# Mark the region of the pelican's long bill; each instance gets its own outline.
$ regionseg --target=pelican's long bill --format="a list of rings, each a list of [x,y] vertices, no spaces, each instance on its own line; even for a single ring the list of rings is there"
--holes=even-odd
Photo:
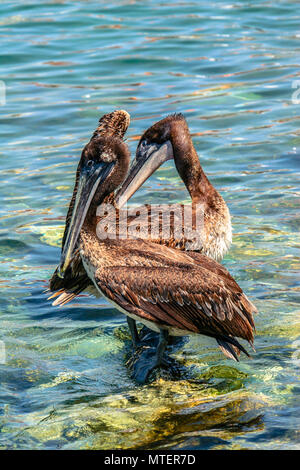
[[[162,144],[153,143],[149,144],[145,141],[141,141],[137,147],[136,156],[131,165],[129,173],[127,177],[116,195],[115,200],[116,205],[119,209],[124,205],[137,190],[164,162],[173,158],[173,150],[171,142],[167,141]]]
[[[84,221],[93,198],[97,189],[110,174],[115,164],[114,162],[107,163],[105,162],[96,163],[91,160],[81,169],[74,206],[70,223],[64,246],[62,251],[58,274],[62,279],[69,264]]]

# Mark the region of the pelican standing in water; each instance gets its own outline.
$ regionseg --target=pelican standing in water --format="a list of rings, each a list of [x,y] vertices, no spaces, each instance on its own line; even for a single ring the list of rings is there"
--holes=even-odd
[[[142,383],[146,381],[151,371],[165,363],[164,354],[169,335],[176,336],[183,336],[191,334],[202,334],[216,339],[223,352],[237,361],[240,350],[249,355],[236,338],[246,339],[253,347],[253,334],[254,328],[253,313],[255,308],[225,268],[203,254],[185,252],[139,239],[114,240],[110,239],[99,239],[96,232],[97,221],[96,210],[97,206],[105,202],[125,178],[129,164],[129,151],[120,137],[114,134],[108,138],[103,134],[90,142],[82,154],[77,173],[78,181],[77,188],[72,197],[73,203],[72,215],[66,231],[58,274],[62,279],[69,267],[74,251],[78,248],[81,263],[94,288],[130,318],[141,322],[159,334],[158,348],[146,367],[144,363],[136,372],[135,377],[138,382]]]

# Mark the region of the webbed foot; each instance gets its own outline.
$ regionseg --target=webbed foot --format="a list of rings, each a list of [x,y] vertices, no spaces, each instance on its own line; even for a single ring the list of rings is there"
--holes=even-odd
[[[158,371],[155,375],[153,371],[160,369],[159,375],[165,378],[169,379],[180,375],[178,365],[176,361],[164,355],[168,339],[168,332],[165,330],[161,330],[160,334],[153,337],[153,332],[147,332],[145,336],[142,339],[142,346],[135,350],[133,355],[128,362],[127,365],[131,371],[131,376],[137,383],[142,384],[146,383],[153,375],[155,379],[158,375]],[[147,339],[150,340],[148,343]]]
[[[151,347],[143,347],[141,353],[140,353],[137,361],[132,360],[132,372],[131,376],[137,383],[142,384],[146,383],[150,377],[151,373],[158,368],[168,368],[168,361],[165,359],[158,359],[156,349]]]

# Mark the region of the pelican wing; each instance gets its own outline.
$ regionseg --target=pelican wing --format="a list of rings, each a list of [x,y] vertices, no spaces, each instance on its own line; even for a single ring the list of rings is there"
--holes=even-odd
[[[58,277],[58,267],[54,272],[50,280],[49,285],[49,289],[52,293],[48,300],[55,298],[53,302],[53,306],[60,306],[64,305],[72,300],[83,291],[89,287],[93,285],[92,282],[87,275],[84,269],[81,258],[78,251],[76,251],[73,258],[72,262],[67,271],[64,278]]]
[[[253,313],[256,309],[243,293],[240,288],[231,277],[227,278],[223,272],[221,276],[204,267],[189,265],[157,267],[142,267],[138,266],[128,267],[119,266],[106,268],[98,268],[95,274],[95,280],[102,293],[124,310],[141,318],[141,321],[146,320],[151,321],[162,327],[171,327],[190,332],[199,333],[216,338],[224,350],[224,342],[233,345],[247,354],[243,347],[235,340],[235,336],[245,339],[252,345],[254,324]]]

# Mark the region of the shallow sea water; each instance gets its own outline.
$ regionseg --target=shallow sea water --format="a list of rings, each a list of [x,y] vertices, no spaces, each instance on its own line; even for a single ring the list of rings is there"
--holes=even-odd
[[[0,449],[299,449],[299,368],[300,364],[299,279],[299,226],[300,94],[297,102],[297,90],[300,86],[300,42],[298,1],[213,2],[193,1],[70,1],[58,0],[43,2],[33,1],[0,1],[0,92],[6,87],[6,103],[0,93],[1,148],[0,223],[1,280],[0,339]],[[228,203],[231,212],[234,232],[232,249],[223,262],[257,307],[255,352],[251,360],[244,357],[238,364],[224,358],[213,341],[202,337],[192,337],[172,354],[187,369],[183,378],[171,381],[161,378],[148,385],[138,387],[130,378],[125,364],[128,351],[128,333],[124,316],[102,299],[82,297],[62,308],[53,308],[42,291],[59,259],[61,235],[78,159],[100,116],[117,108],[124,108],[133,116],[127,140],[133,155],[139,135],[151,124],[171,112],[185,113],[204,170]],[[156,203],[186,201],[188,197],[172,163],[167,162],[141,189],[132,200],[137,203]]]

